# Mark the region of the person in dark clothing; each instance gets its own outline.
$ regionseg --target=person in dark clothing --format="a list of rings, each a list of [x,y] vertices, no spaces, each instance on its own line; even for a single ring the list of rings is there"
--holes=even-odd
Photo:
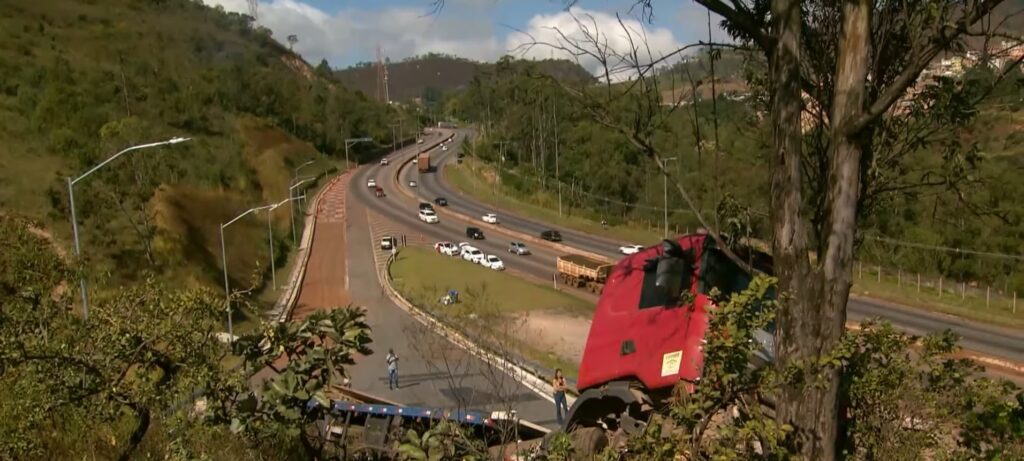
[[[568,409],[566,395],[567,386],[566,381],[562,373],[561,369],[556,369],[552,384],[554,392],[554,396],[556,411],[556,418],[557,422],[560,426],[563,425],[564,417],[568,415]]]

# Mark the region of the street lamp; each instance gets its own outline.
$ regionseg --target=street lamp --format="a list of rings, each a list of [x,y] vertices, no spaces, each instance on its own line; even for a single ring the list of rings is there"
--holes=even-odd
[[[295,183],[289,188],[289,204],[290,208],[291,222],[293,245],[294,247],[296,244],[296,232],[295,225],[294,206],[292,198],[293,196],[293,190],[300,185],[313,180],[316,178],[311,177],[307,177]],[[296,178],[297,181],[300,178]]]
[[[677,157],[673,157],[669,158],[663,158],[662,161],[664,168],[663,174],[664,192],[664,238],[668,238],[668,205],[667,198],[668,196],[667,191],[668,165],[669,161],[677,160]]]
[[[69,196],[69,202],[76,255],[80,260],[81,254],[74,197],[73,186],[78,182],[114,160],[122,155],[132,151],[148,148],[174,144],[188,141],[192,138],[174,137],[166,141],[145,144],[129,147],[117,153],[80,175],[74,178],[68,177],[67,180]],[[89,309],[85,277],[80,277],[80,288],[83,307],[83,317],[88,318]]]
[[[222,254],[222,259],[226,304],[228,331],[230,338],[234,339],[231,312],[230,294],[224,234],[224,229],[252,212],[257,212],[268,209],[272,209],[273,205],[264,206],[252,208],[246,211],[227,222],[220,225],[220,239]]]
[[[349,148],[350,146],[360,142],[373,142],[373,139],[369,137],[362,137],[360,138],[349,138],[345,140],[345,149],[346,169],[348,168],[349,158]]]
[[[290,197],[270,206],[267,216],[268,238],[270,261],[272,277],[273,289],[277,291],[276,276],[276,271],[274,253],[273,240],[272,217],[272,212],[277,208],[287,202],[298,200],[305,197],[305,195],[297,197]]]

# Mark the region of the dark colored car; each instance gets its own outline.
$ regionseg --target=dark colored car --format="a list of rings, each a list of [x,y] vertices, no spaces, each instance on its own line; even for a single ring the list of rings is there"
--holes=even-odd
[[[434,211],[433,205],[429,203],[425,202],[421,202],[420,204],[419,202],[419,211],[428,210]]]
[[[442,197],[437,197],[434,201],[435,204],[439,206],[448,206],[448,202],[446,198]]]
[[[466,236],[475,239],[483,239],[485,238],[484,234],[480,228],[474,227],[466,227]]]
[[[559,231],[553,230],[548,230],[541,232],[540,236],[542,239],[554,242],[558,242],[562,241],[562,237]]]

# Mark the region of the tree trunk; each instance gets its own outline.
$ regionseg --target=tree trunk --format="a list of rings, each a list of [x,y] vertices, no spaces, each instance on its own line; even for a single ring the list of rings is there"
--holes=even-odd
[[[789,294],[778,320],[777,347],[778,364],[783,367],[798,361],[813,364],[821,357],[830,353],[843,332],[852,271],[862,148],[855,135],[848,132],[845,127],[863,112],[864,94],[867,73],[871,2],[867,0],[847,0],[842,7],[842,28],[830,125],[832,129],[825,225],[820,239],[825,243],[818,260],[818,269],[811,271],[807,259],[806,223],[798,214],[801,201],[793,198],[799,196],[799,157],[783,152],[777,153],[781,161],[791,159],[793,164],[786,163],[773,174],[773,208],[774,248],[781,289]],[[838,370],[825,373],[824,382],[795,382],[783,388],[777,412],[780,421],[794,426],[793,447],[804,459],[835,460],[838,423]],[[792,102],[782,97],[789,83],[799,81],[798,70],[791,74],[781,73],[786,62],[776,59],[773,77],[780,86],[776,91],[774,112],[782,114],[783,102]],[[781,151],[785,144],[779,135],[784,130],[799,131],[799,114],[776,119],[777,146]],[[781,14],[783,5],[795,7],[799,3],[789,0],[775,0],[773,14],[783,26],[791,21],[799,27],[798,13]],[[787,27],[779,27],[780,39],[775,55],[783,58],[790,43]]]
[[[125,461],[129,460],[148,431],[151,421],[149,409],[140,405],[132,404],[131,407],[135,413],[137,418],[137,424],[132,432],[126,445],[118,457],[119,461]]]

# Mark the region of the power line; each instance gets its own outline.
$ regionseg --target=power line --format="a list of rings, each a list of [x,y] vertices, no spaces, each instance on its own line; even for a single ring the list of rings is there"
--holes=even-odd
[[[874,240],[901,246],[938,251],[942,251],[963,254],[968,254],[1005,259],[1024,261],[1024,255],[1016,255],[1000,253],[966,249],[924,244],[903,241],[884,237],[870,236],[865,236],[866,239]]]

